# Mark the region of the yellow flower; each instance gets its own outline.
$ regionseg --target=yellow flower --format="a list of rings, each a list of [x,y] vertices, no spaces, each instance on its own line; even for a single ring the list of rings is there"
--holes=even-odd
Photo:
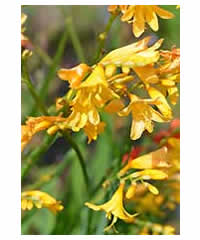
[[[161,45],[163,41],[163,39],[158,40],[155,44],[148,48],[148,44],[150,40],[150,36],[145,38],[137,42],[121,48],[112,51],[103,58],[100,62],[101,64],[105,66],[110,65],[114,65],[118,67],[123,67],[132,68],[138,66],[145,66],[145,65],[157,62],[160,56],[159,51],[157,50]]]
[[[132,114],[132,123],[130,137],[132,140],[136,140],[141,137],[142,134],[145,129],[150,133],[153,131],[153,125],[152,121],[160,122],[164,122],[168,120],[168,119],[150,106],[151,105],[153,104],[159,107],[160,107],[161,103],[156,99],[141,99],[135,95],[131,94],[129,95],[130,101],[129,105],[120,112],[119,111],[119,116],[125,116],[129,115],[130,111]]]
[[[128,223],[132,223],[134,222],[134,218],[137,214],[132,215],[130,214],[124,209],[123,204],[123,192],[125,183],[123,182],[121,182],[118,188],[112,197],[107,203],[100,205],[95,205],[91,203],[86,202],[85,205],[92,209],[96,211],[104,211],[106,212],[106,216],[110,221],[112,217],[113,214],[113,218],[112,221],[110,225],[104,229],[106,231],[110,229],[116,222],[118,218]]]
[[[167,11],[156,5],[130,5],[126,6],[120,5],[118,10],[121,11],[122,15],[121,20],[124,22],[132,23],[132,30],[135,36],[139,37],[144,33],[145,29],[145,23],[147,23],[153,31],[158,31],[159,27],[158,23],[158,19],[157,15],[161,18],[166,19],[170,19],[174,17],[174,15],[168,11]],[[116,15],[117,5],[112,5],[108,8],[108,10]]]
[[[134,67],[135,72],[147,87],[152,84],[155,84],[155,88],[161,93],[161,98],[164,99],[162,95],[167,96],[169,96],[169,98],[172,104],[175,105],[177,101],[179,95],[178,91],[177,84],[180,80],[180,49],[173,48],[172,51],[160,51],[161,61],[161,63],[159,63],[159,67],[155,67],[154,65],[150,64],[143,67]],[[170,115],[171,115],[170,111],[168,106],[165,103],[165,107],[167,107]],[[165,99],[164,102],[166,103]]]
[[[103,126],[100,122],[100,116],[98,112],[98,109],[103,107],[109,101],[115,98],[119,98],[119,96],[112,91],[109,87],[108,82],[106,81],[104,69],[101,65],[97,65],[89,77],[85,81],[81,83],[77,89],[76,95],[74,99],[70,102],[71,109],[71,113],[67,119],[66,125],[74,131],[78,131],[83,128],[85,129],[86,133],[89,133],[89,140],[94,139],[96,134],[92,132],[93,138],[91,135],[90,130],[96,128],[96,133],[101,132]]]
[[[28,191],[22,192],[21,202],[21,206],[22,210],[31,210],[34,206],[37,208],[47,208],[54,213],[63,210],[64,207],[60,204],[60,201],[58,201],[48,194],[47,193],[36,190],[32,190],[34,191]]]
[[[84,78],[91,70],[91,68],[87,65],[83,63],[82,63],[70,69],[61,69],[58,71],[58,75],[60,79],[65,80],[66,80],[70,83],[70,87],[75,89],[79,86],[81,82]]]
[[[29,117],[27,121],[26,120],[26,125],[22,125],[21,128],[21,151],[22,149],[22,152],[25,147],[30,141],[35,134],[41,131],[48,129],[47,132],[50,135],[52,135],[59,130],[60,127],[59,124],[65,122],[67,118],[63,118],[59,116],[42,116],[40,117]]]

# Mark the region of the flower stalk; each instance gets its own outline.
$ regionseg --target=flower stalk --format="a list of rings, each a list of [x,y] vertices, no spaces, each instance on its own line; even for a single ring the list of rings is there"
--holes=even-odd
[[[103,33],[100,33],[98,38],[99,38],[98,48],[97,49],[96,54],[94,58],[92,63],[94,64],[99,60],[101,53],[102,49],[104,48],[105,42],[107,38],[107,36],[115,19],[116,19],[117,15],[110,15],[110,17]]]
[[[26,61],[24,60],[22,63],[22,69],[23,81],[26,85],[29,90],[29,91],[31,95],[35,101],[37,106],[38,106],[38,108],[42,114],[47,115],[48,115],[48,113],[44,104],[40,98],[35,90],[35,89],[31,81],[30,76],[28,72]]]
[[[89,178],[86,168],[83,155],[82,154],[77,144],[73,139],[68,132],[64,131],[66,132],[62,132],[62,134],[65,140],[69,143],[70,143],[70,144],[76,153],[78,157],[80,165],[82,170],[85,183],[87,188],[88,194],[90,194],[89,179]]]

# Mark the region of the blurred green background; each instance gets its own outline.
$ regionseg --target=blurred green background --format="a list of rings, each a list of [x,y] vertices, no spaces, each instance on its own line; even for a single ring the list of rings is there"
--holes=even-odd
[[[28,6],[24,6],[21,11],[28,15],[25,35],[29,38],[32,43],[33,54],[28,61],[28,66],[31,76],[31,80],[39,93],[47,81],[49,86],[42,96],[47,106],[53,105],[57,97],[62,96],[67,92],[68,87],[67,83],[58,79],[55,72],[61,67],[70,68],[81,62],[90,63],[95,54],[97,47],[97,37],[99,33],[103,32],[109,17],[107,6]],[[107,223],[104,213],[96,212],[87,209],[83,204],[87,199],[86,191],[80,167],[75,154],[68,144],[61,137],[57,136],[47,149],[47,151],[39,153],[37,156],[39,160],[22,183],[22,190],[27,188],[36,187],[51,194],[57,199],[62,201],[65,207],[64,211],[55,216],[46,209],[34,210],[22,214],[22,234],[104,234],[103,229]],[[98,137],[98,140],[88,145],[86,138],[82,132],[73,135],[82,151],[86,160],[91,182],[95,186],[108,173],[113,166],[119,165],[123,154],[130,150],[134,142],[129,139],[130,123],[130,119],[125,120],[102,114],[102,118],[106,123],[106,129],[104,133]],[[170,49],[173,45],[180,47],[180,10],[176,10],[176,6],[164,6],[162,7],[174,13],[176,17],[170,20],[165,20],[159,19],[160,30],[156,33],[148,29],[141,37],[152,35],[152,42],[160,38],[165,39],[162,49]],[[131,25],[121,22],[119,16],[114,22],[105,45],[105,53],[113,49],[118,48],[131,43],[137,41],[132,34]],[[26,86],[22,84],[21,108],[22,120],[23,125],[28,116],[39,116],[42,114],[35,109],[34,101],[30,95]],[[31,143],[22,154],[22,165],[26,161],[29,153],[34,153],[43,142],[45,138],[48,142],[48,137],[43,133],[36,135]],[[63,169],[61,176],[57,176],[48,182],[40,184],[41,178],[58,168],[62,163]],[[80,41],[81,49],[75,49],[72,41],[73,33],[70,32],[72,28]],[[106,194],[102,189],[93,201],[102,201],[108,198],[110,193]],[[139,144],[148,145],[151,139],[146,132],[143,137],[134,144]],[[123,234],[134,234],[136,229],[132,228],[125,228]],[[169,124],[155,124],[156,130],[167,128]],[[174,113],[175,117],[179,117],[179,103],[177,103]],[[176,212],[172,217],[178,226],[178,216]],[[70,25],[66,25],[66,20]]]

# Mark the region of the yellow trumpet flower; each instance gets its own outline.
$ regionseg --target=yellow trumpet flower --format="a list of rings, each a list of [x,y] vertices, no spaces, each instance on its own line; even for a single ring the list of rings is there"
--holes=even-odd
[[[107,203],[100,205],[95,205],[91,203],[86,202],[85,205],[92,209],[96,211],[104,211],[106,212],[106,216],[110,221],[113,214],[113,218],[111,224],[103,230],[107,231],[116,223],[118,218],[128,223],[133,223],[135,218],[136,214],[131,215],[124,209],[123,204],[123,192],[125,183],[123,182],[121,182],[118,188],[112,197]]]

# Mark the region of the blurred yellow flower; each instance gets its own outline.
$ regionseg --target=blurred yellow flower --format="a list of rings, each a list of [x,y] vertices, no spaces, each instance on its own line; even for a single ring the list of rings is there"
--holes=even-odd
[[[22,54],[22,59],[24,59],[31,56],[32,55],[32,51],[30,51],[31,44],[27,36],[26,37],[24,33],[26,29],[24,26],[25,23],[27,19],[27,15],[23,13],[21,13],[21,46],[23,47]]]
[[[135,204],[135,209],[136,207],[137,212],[142,213],[152,213],[153,215],[161,217],[165,215],[165,214],[161,209],[161,205],[163,204],[162,200],[161,202],[157,202],[156,199],[162,195],[155,195],[150,192],[148,192],[143,195],[137,196],[135,196],[133,200]]]
[[[157,15],[161,18],[166,19],[170,19],[174,17],[174,16],[171,12],[167,11],[160,7],[156,5],[126,5],[128,6],[123,5],[119,5],[119,7],[118,9],[117,7],[118,5],[113,5],[109,6],[108,11],[114,14],[121,11],[122,15],[121,20],[124,22],[132,23],[132,30],[133,34],[137,37],[139,37],[144,33],[145,29],[145,24],[147,23],[153,31],[158,31],[159,27],[158,23],[158,19]]]
[[[27,121],[26,120],[26,124],[21,126],[21,150],[23,151],[25,147],[30,141],[35,134],[41,131],[48,129],[47,132],[50,136],[59,130],[59,124],[65,122],[67,118],[63,118],[59,116],[42,116],[40,117],[29,117]]]
[[[21,41],[23,41],[29,39],[23,34],[25,30],[25,27],[23,26],[25,23],[27,19],[27,15],[23,13],[21,15]]]
[[[155,223],[150,223],[144,227],[143,228],[141,232],[140,231],[140,235],[175,235],[175,228],[173,226],[169,225],[163,225]]]
[[[168,120],[165,116],[161,114],[152,107],[149,105],[155,105],[160,108],[161,102],[156,98],[159,96],[154,96],[154,99],[142,99],[133,94],[129,94],[130,102],[128,106],[118,113],[120,117],[121,116],[125,116],[129,115],[130,111],[132,114],[132,124],[131,128],[130,137],[132,140],[136,140],[141,137],[141,136],[145,129],[150,133],[153,131],[153,125],[152,121],[160,122],[164,122]]]
[[[63,210],[64,207],[60,204],[62,202],[58,201],[48,194],[47,193],[36,190],[32,190],[34,191],[28,191],[22,192],[21,201],[21,206],[22,210],[31,210],[34,206],[37,208],[47,208],[55,214],[57,212]]]
[[[153,224],[152,227],[152,234],[155,235],[174,235],[175,233],[175,228],[173,226],[169,225]]]
[[[118,218],[128,223],[133,223],[135,218],[134,218],[137,214],[130,215],[124,208],[123,205],[123,192],[125,184],[124,182],[121,182],[118,188],[112,197],[107,203],[100,205],[95,205],[91,203],[86,202],[85,205],[92,209],[96,211],[104,211],[106,212],[106,216],[110,221],[112,217],[113,214],[113,218],[112,221],[110,225],[104,229],[106,231],[110,229],[116,222]]]

